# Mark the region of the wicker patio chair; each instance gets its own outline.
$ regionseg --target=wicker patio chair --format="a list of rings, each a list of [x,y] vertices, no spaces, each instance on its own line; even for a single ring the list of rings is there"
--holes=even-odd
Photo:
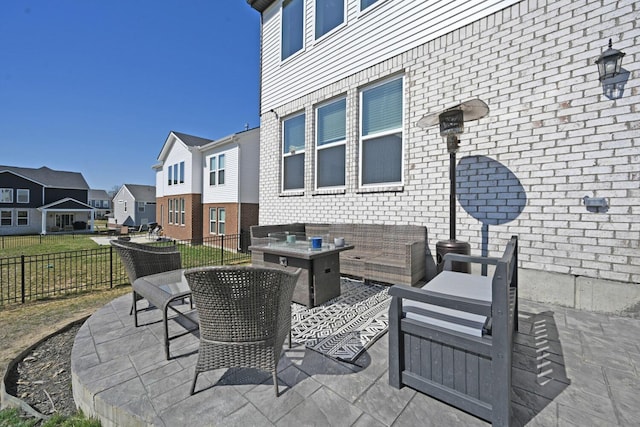
[[[174,270],[181,269],[181,254],[175,246],[154,246],[119,240],[111,240],[111,244],[120,256],[131,284],[138,278],[153,274]],[[136,327],[138,325],[137,318],[137,302],[143,298],[133,291],[133,301],[130,314],[134,314]]]
[[[198,313],[200,324],[200,343],[197,363],[190,394],[194,394],[196,383],[199,373],[222,368],[243,367],[260,369],[272,372],[275,393],[278,397],[277,366],[287,334],[291,346],[291,299],[301,269],[291,272],[279,269],[250,266],[240,267],[205,267],[186,270],[185,276],[189,284]]]

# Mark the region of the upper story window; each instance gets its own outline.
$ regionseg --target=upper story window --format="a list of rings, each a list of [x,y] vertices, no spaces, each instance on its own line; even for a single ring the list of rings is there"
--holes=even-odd
[[[402,128],[403,106],[403,79],[400,77],[371,86],[361,91],[360,139],[360,182],[361,186],[385,184],[398,184],[402,182],[402,161],[403,157]]]
[[[341,99],[316,108],[316,182],[317,188],[328,187],[337,187],[345,185],[345,162],[346,140],[346,98]]]
[[[139,212],[144,212],[145,210],[146,203],[144,202],[135,202],[137,203],[137,207]]]
[[[29,203],[30,195],[30,190],[28,189],[18,189],[16,190],[17,194],[17,203]]]
[[[0,203],[13,203],[13,189],[9,188],[1,188],[0,191]]]
[[[283,191],[304,189],[304,183],[305,142],[305,114],[300,114],[283,121],[283,148],[282,169]]]
[[[172,185],[173,181],[173,166],[170,165],[168,168],[168,184],[169,186]]]
[[[179,165],[179,181],[180,183],[184,183],[185,181],[185,163],[183,160]]]
[[[315,0],[315,38],[318,39],[343,23],[345,14],[344,0]]]
[[[360,10],[363,10],[377,2],[379,0],[360,0]]]
[[[281,59],[284,60],[295,53],[299,51],[303,48],[304,24],[304,0],[283,0],[281,14]]]
[[[225,184],[225,154],[221,154],[217,156],[211,156],[209,159],[209,185],[213,186],[216,185],[221,185]]]

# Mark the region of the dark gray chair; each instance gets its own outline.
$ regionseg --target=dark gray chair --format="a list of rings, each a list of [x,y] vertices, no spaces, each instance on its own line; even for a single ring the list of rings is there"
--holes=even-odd
[[[149,275],[174,270],[181,269],[181,255],[178,249],[174,245],[168,246],[147,245],[121,240],[112,240],[110,243],[119,254],[130,282],[132,285],[136,279]],[[134,313],[134,320],[135,326],[138,326],[137,311],[137,302],[143,298],[133,291],[133,302],[130,314]]]
[[[278,269],[249,266],[239,267],[208,267],[188,269],[185,273],[198,313],[200,324],[200,343],[197,363],[190,394],[194,393],[199,373],[216,369],[238,367],[256,368],[272,372],[275,392],[278,397],[277,367],[285,339],[289,335],[289,345],[291,345],[291,299],[300,271],[290,272]]]
[[[517,296],[518,278],[517,261],[518,247],[517,236],[512,236],[501,258],[478,257],[449,253],[444,256],[444,270],[421,289],[395,285],[388,292],[393,297],[389,311],[389,385],[400,388],[406,385],[497,425],[506,426],[511,422],[511,365],[514,333],[518,328],[518,315]],[[495,266],[493,275],[488,277],[451,271],[453,262],[469,262]]]

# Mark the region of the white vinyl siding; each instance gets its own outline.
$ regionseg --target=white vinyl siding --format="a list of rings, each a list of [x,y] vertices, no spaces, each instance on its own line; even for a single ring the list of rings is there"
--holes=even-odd
[[[339,187],[344,187],[345,183],[346,130],[346,97],[338,100],[319,106],[316,111],[316,188]]]
[[[313,29],[303,28],[305,39],[301,48],[305,53],[291,57],[284,63],[281,59],[281,25],[280,2],[263,13],[262,74],[261,107],[263,113],[360,71],[427,42],[518,2],[518,0],[454,0],[447,2],[409,1],[377,1],[381,3],[363,15],[360,2],[348,2],[346,24],[340,31],[323,38],[322,43],[313,43],[315,36]],[[307,7],[304,12],[306,16],[304,22],[313,22],[313,7]]]

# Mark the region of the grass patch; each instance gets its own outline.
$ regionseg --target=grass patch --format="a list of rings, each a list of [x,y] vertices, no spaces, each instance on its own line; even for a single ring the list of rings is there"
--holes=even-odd
[[[15,408],[7,408],[9,409],[0,410],[0,427],[30,427],[38,425],[44,427],[100,427],[101,423],[98,420],[85,417],[83,413],[79,412],[71,416],[64,416],[57,414],[55,414],[41,424],[40,421],[32,418],[21,416],[20,412]]]

